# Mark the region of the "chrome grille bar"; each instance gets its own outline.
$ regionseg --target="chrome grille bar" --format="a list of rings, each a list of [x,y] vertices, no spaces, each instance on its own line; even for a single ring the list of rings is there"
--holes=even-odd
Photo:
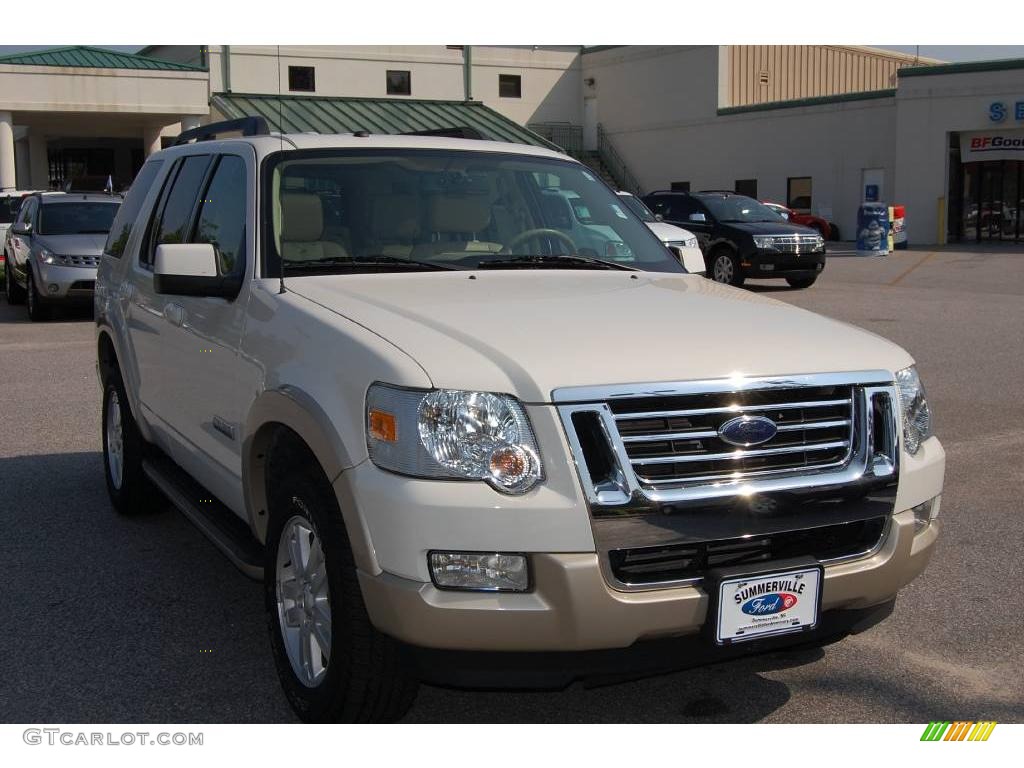
[[[849,441],[844,440],[823,443],[807,444],[767,449],[749,450],[738,449],[727,453],[683,454],[679,455],[636,458],[631,458],[631,463],[636,465],[668,464],[689,462],[738,460],[755,457],[821,451],[849,447]]]
[[[789,410],[793,409],[823,407],[848,406],[852,404],[852,399],[841,399],[787,403],[765,404],[744,406],[736,405],[720,407],[676,410],[654,411],[634,413],[615,414],[616,421],[636,420],[654,418],[668,418],[697,415],[705,415],[725,413],[734,413],[738,415],[744,412],[759,411]]]

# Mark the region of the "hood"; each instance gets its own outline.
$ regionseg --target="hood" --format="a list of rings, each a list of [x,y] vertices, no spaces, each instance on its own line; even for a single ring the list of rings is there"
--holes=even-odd
[[[722,226],[728,226],[752,235],[801,234],[809,234],[816,235],[820,233],[808,227],[781,220],[770,222],[722,222]]]
[[[647,225],[650,229],[663,243],[681,241],[694,237],[690,231],[677,226],[663,222],[648,222]]]
[[[101,255],[107,239],[107,234],[44,235],[36,234],[33,238],[33,244],[43,247],[58,255]]]
[[[552,390],[562,387],[721,378],[739,374],[755,376],[885,369],[892,372],[913,363],[908,354],[894,344],[871,333],[759,295],[726,286],[696,276],[623,271],[557,270],[482,271],[395,274],[311,276],[287,279],[288,290],[348,318],[393,343],[419,363],[436,387],[512,393],[526,402],[549,402]]]

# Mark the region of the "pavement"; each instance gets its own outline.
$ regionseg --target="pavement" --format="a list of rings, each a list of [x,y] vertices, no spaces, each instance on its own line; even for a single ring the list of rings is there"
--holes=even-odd
[[[771,654],[629,683],[551,692],[468,691],[424,686],[407,722],[925,722],[936,720],[1024,721],[1024,648],[1019,639],[1024,606],[1022,483],[1024,479],[1024,252],[996,249],[972,252],[947,250],[911,250],[883,258],[835,258],[813,288],[794,292],[775,282],[749,283],[754,290],[877,332],[908,348],[917,360],[947,455],[942,537],[927,573],[902,592],[892,618],[867,632],[820,650]],[[24,308],[0,301],[0,573],[6,591],[0,609],[0,722],[288,722],[294,720],[277,683],[267,640],[261,588],[234,569],[183,517],[158,502],[152,512],[130,520],[116,516],[106,497],[100,448],[100,392],[94,372],[93,327],[89,315],[64,316],[44,324],[28,324]]]

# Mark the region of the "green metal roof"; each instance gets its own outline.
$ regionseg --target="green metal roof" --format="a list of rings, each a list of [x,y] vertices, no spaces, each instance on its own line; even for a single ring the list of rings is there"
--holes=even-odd
[[[329,97],[227,93],[214,93],[210,104],[229,119],[251,116],[263,116],[272,130],[290,133],[347,133],[361,130],[383,134],[398,134],[416,131],[464,127],[475,129],[487,139],[532,145],[561,150],[560,148],[510,119],[479,102],[341,97]]]
[[[11,54],[0,57],[0,64],[8,64],[40,66],[85,67],[91,68],[176,71],[204,71],[199,68],[189,65],[88,46],[73,46],[46,50]]]
[[[963,62],[900,68],[898,72],[898,78],[921,76],[951,74],[975,72],[982,72],[1024,69],[1024,59],[1019,58],[1015,59],[1009,59]]]
[[[740,106],[719,108],[716,113],[721,116],[745,113],[831,104],[894,97],[896,92],[894,88],[879,90],[839,94],[782,101],[766,102]]]

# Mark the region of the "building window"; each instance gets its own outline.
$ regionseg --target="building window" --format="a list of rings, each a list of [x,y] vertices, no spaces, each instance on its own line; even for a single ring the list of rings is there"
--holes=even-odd
[[[311,92],[315,92],[315,68],[304,66],[288,66],[288,86],[290,91]]]
[[[410,71],[402,70],[388,70],[386,74],[386,91],[388,95],[411,95],[411,75]]]
[[[811,208],[812,192],[812,177],[789,177],[787,183],[787,206],[792,209],[802,212],[810,212]]]
[[[674,192],[684,192],[688,193],[690,190],[690,181],[678,181],[676,182],[671,182],[670,190]]]
[[[522,92],[522,79],[520,75],[515,75],[499,74],[499,97],[508,98],[521,98]]]
[[[757,179],[742,179],[735,181],[734,188],[736,194],[742,195],[757,199]]]

